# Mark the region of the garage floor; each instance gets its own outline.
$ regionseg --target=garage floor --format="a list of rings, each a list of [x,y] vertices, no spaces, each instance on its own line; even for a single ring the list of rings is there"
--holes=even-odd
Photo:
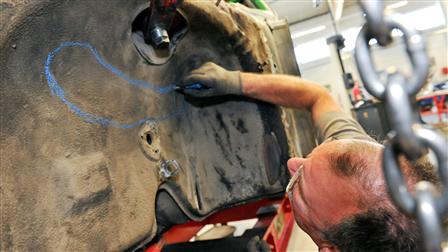
[[[309,236],[295,224],[290,240],[287,251],[290,252],[316,252],[318,251],[318,247],[317,247]]]
[[[290,240],[288,245],[287,252],[317,252],[318,248],[317,247],[312,240],[304,231],[299,228],[297,224],[294,225]],[[255,217],[254,219],[245,220],[230,222],[226,223],[229,225],[235,227],[234,236],[240,236],[248,229],[253,228],[257,221]],[[199,236],[205,233],[213,228],[213,225],[207,225],[196,234]],[[189,241],[196,240],[194,238]]]

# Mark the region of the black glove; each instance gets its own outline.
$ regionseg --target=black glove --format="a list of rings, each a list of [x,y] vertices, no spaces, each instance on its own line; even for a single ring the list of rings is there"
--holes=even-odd
[[[242,91],[240,75],[240,71],[229,71],[211,62],[208,62],[203,65],[197,69],[191,72],[184,80],[181,86],[180,86],[185,94],[190,95],[196,97],[208,97],[233,94],[236,95],[241,95]],[[202,85],[202,88],[198,89],[189,88],[187,86],[198,83]]]

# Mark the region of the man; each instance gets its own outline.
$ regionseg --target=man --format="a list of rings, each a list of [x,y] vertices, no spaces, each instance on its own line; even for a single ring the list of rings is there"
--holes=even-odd
[[[290,172],[293,177],[288,188],[295,218],[299,226],[310,235],[321,251],[422,251],[419,232],[415,222],[398,211],[388,197],[382,172],[381,161],[383,147],[368,136],[357,122],[343,112],[324,87],[296,77],[283,75],[265,75],[226,70],[210,61],[192,72],[184,79],[184,94],[196,97],[206,97],[233,94],[243,95],[290,108],[305,108],[311,111],[313,122],[323,143],[313,150],[311,154],[305,158],[291,158],[287,165]],[[404,173],[410,186],[423,179],[435,182],[436,177],[428,163],[418,164],[416,170],[403,161]],[[199,90],[185,87],[199,82],[203,87]]]

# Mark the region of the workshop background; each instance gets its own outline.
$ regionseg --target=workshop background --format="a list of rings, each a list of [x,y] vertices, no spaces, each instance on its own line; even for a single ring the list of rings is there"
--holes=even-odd
[[[281,17],[287,18],[289,24],[295,51],[295,55],[301,71],[302,77],[323,84],[330,91],[344,109],[356,117],[356,110],[360,110],[361,117],[365,115],[372,115],[372,119],[364,123],[358,119],[367,131],[382,140],[389,127],[384,120],[384,108],[370,104],[371,97],[364,88],[358,73],[353,55],[356,37],[364,21],[360,7],[356,1],[346,1],[338,22],[333,22],[336,17],[329,13],[330,8],[326,1],[280,0],[266,1]],[[448,135],[448,109],[446,97],[448,93],[448,38],[447,17],[448,1],[442,0],[401,0],[399,1],[385,1],[385,6],[390,10],[404,15],[407,21],[421,32],[426,40],[428,54],[431,60],[431,65],[428,83],[417,96],[420,107],[422,119],[426,122],[433,125]],[[402,66],[401,70],[410,75],[411,68],[401,40],[396,40],[388,49],[381,49],[373,45],[375,63],[379,69],[386,69],[390,66]],[[341,57],[346,73],[350,73],[354,82],[360,85],[361,98],[353,96],[353,89],[346,89],[341,67],[335,54],[327,43],[327,39],[337,34],[342,34],[345,46],[341,51]],[[318,251],[317,247],[307,235],[295,225],[287,251],[302,252]],[[235,223],[238,233],[245,228],[250,228],[255,224],[255,220]],[[431,101],[443,98],[442,104],[438,106]],[[398,31],[393,36],[401,36]]]
[[[358,74],[353,54],[356,38],[363,22],[363,17],[359,5],[354,1],[345,1],[343,11],[338,23],[333,22],[332,16],[328,11],[328,5],[324,3],[318,7],[311,1],[273,1],[269,4],[277,11],[279,15],[287,18],[290,24],[291,35],[294,43],[296,58],[303,77],[325,85],[331,92],[343,108],[348,112],[353,111],[353,104],[347,94],[340,65],[335,54],[327,44],[327,38],[340,33],[344,39],[345,46],[341,51],[341,57],[346,73],[351,74],[354,82],[359,84],[365,101],[373,98],[365,91]],[[385,1],[386,9],[402,14],[408,23],[417,28],[423,35],[426,40],[428,53],[431,64],[429,76],[426,87],[416,96],[422,106],[422,119],[426,122],[436,125],[446,133],[446,127],[447,115],[446,110],[439,111],[436,105],[426,106],[424,99],[432,98],[435,91],[446,89],[448,59],[447,10],[448,1],[434,0],[423,1],[413,0],[405,1]],[[388,49],[381,49],[373,45],[374,59],[378,69],[386,70],[389,66],[402,66],[401,70],[410,75],[410,63],[405,53],[404,45],[402,40],[396,40]],[[400,32],[393,33],[395,37],[400,36]],[[351,92],[352,100],[356,100]],[[294,12],[297,8],[301,12]]]

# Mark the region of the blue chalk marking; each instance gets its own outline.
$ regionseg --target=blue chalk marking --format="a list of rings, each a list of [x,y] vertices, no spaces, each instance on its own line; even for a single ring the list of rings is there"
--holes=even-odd
[[[182,87],[185,89],[191,89],[200,90],[204,88],[204,86],[200,83],[195,83]]]
[[[62,102],[66,104],[72,111],[87,122],[101,125],[127,129],[136,127],[148,121],[164,121],[180,115],[188,108],[185,106],[179,108],[173,112],[157,118],[155,117],[148,117],[128,124],[119,122],[105,117],[98,116],[85,112],[67,99],[63,88],[58,83],[51,70],[51,65],[54,58],[61,50],[62,48],[69,47],[80,47],[88,49],[95,57],[99,64],[127,82],[132,85],[142,88],[150,89],[157,93],[164,94],[171,92],[175,89],[175,85],[170,85],[166,87],[160,87],[141,80],[133,80],[119,70],[115,68],[104,60],[99,54],[95,48],[88,43],[82,42],[63,42],[61,45],[49,53],[44,66],[47,82],[52,94],[58,96]]]

